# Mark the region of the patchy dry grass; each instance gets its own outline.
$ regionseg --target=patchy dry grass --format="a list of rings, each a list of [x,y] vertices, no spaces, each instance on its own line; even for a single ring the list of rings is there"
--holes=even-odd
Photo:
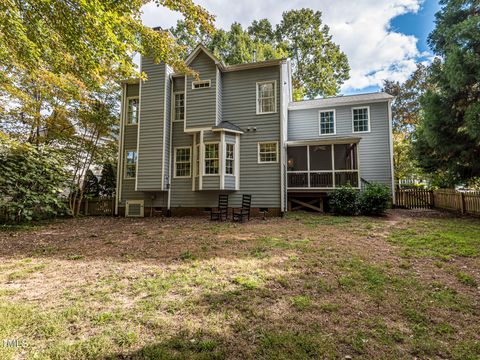
[[[480,221],[472,219],[414,215],[398,210],[383,218],[354,218],[292,213],[285,219],[254,220],[243,225],[211,223],[201,218],[168,219],[163,222],[158,219],[89,218],[55,222],[28,228],[4,228],[0,233],[0,339],[26,339],[28,348],[0,348],[0,359],[113,359],[120,358],[143,359],[253,359],[360,358],[428,358],[479,359],[480,343],[478,339],[480,280]]]

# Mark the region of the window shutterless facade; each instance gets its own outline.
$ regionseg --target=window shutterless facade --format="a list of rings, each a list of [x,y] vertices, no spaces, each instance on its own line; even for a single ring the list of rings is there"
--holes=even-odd
[[[207,175],[218,175],[219,173],[219,143],[206,143],[205,146],[205,165],[204,174]]]
[[[179,92],[174,94],[174,121],[184,121],[185,113],[185,109],[184,94],[183,92]]]
[[[128,98],[127,109],[127,119],[126,123],[129,125],[134,125],[138,123],[139,104],[139,100],[136,96],[135,98]]]
[[[136,173],[137,153],[136,151],[126,150],[125,153],[125,159],[124,164],[125,162],[124,173],[124,178],[127,179],[135,179]]]
[[[235,145],[233,144],[227,143],[226,146],[225,170],[225,174],[230,175],[234,175],[234,169]]]
[[[274,163],[278,162],[278,142],[261,142],[263,143],[258,143],[258,163]]]
[[[196,89],[209,88],[211,87],[211,81],[209,80],[201,80],[197,81],[192,81],[192,89]]]
[[[352,108],[352,117],[353,125],[352,123],[353,131],[354,133],[361,132],[369,132],[370,130],[370,111],[369,107],[361,107],[357,108]]]
[[[186,178],[191,176],[191,147],[176,147],[175,150],[175,177],[178,178],[182,178],[182,177]]]
[[[256,112],[258,114],[267,114],[276,112],[276,81],[266,81],[262,82],[256,82],[256,101],[257,105]]]
[[[319,111],[319,134],[322,135],[326,135],[335,134],[336,132],[336,121],[335,110],[327,110],[323,111]]]

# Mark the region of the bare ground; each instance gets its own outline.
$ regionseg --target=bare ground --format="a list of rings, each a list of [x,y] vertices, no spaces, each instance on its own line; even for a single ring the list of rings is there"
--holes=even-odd
[[[30,344],[26,349],[4,350],[6,358],[233,358],[388,358],[480,358],[479,328],[480,320],[480,260],[480,221],[468,218],[453,218],[449,214],[434,212],[413,212],[396,210],[381,218],[346,218],[312,214],[292,213],[285,219],[254,220],[245,224],[211,223],[204,218],[138,219],[112,218],[88,218],[61,220],[27,230],[7,230],[0,232],[0,314],[7,318],[4,328],[0,324],[0,338],[27,338]],[[434,252],[427,255],[406,250],[422,251],[435,243],[435,232],[455,235],[451,253]],[[15,307],[21,307],[30,315],[19,320],[13,315]],[[458,229],[470,228],[469,233],[457,235],[453,229],[458,223]],[[395,241],[394,234],[400,234],[402,241]],[[466,240],[470,246],[462,253]]]

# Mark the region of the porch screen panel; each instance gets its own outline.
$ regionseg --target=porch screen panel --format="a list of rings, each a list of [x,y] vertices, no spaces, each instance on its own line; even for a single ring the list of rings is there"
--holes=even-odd
[[[314,145],[316,146],[310,145],[310,170],[333,170],[332,164],[331,145]]]
[[[329,188],[333,187],[333,174],[331,171],[333,170],[332,159],[332,145],[312,145],[309,147],[310,167],[311,172],[310,175],[310,186],[316,188]]]
[[[288,171],[304,171],[308,170],[307,157],[307,146],[302,146],[300,147],[289,147],[287,152],[288,154]]]
[[[357,149],[356,144],[335,144],[334,147],[334,156],[335,178],[335,182],[336,186],[350,185],[354,187],[359,187],[358,178]]]
[[[334,147],[334,154],[335,170],[357,170],[356,144],[335,144]]]
[[[308,171],[307,146],[301,146],[299,147],[290,147],[287,149],[288,163],[288,187],[295,188],[299,188],[308,187]]]

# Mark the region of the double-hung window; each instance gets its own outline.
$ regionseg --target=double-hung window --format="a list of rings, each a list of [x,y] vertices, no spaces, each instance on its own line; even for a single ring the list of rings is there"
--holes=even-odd
[[[256,91],[257,105],[257,109],[256,114],[267,114],[276,112],[276,81],[265,81],[263,82],[259,82],[256,84],[257,88]]]
[[[276,163],[278,160],[278,143],[276,142],[264,142],[262,143],[258,143],[258,163]]]
[[[175,177],[191,177],[191,147],[176,147],[175,150]]]
[[[320,135],[336,134],[335,133],[335,110],[328,110],[324,111],[320,111],[319,114],[319,131]]]
[[[125,153],[125,159],[124,178],[127,179],[131,179],[135,178],[136,174],[137,153],[138,152],[134,151],[127,150]]]
[[[226,149],[225,168],[225,173],[228,175],[233,175],[234,173],[234,144],[227,143],[226,145]]]
[[[139,99],[137,98],[130,98],[128,99],[127,108],[127,124],[132,125],[136,124],[138,123],[139,103]]]
[[[219,144],[217,143],[208,143],[206,144],[205,145],[205,175],[215,175],[219,174]]]
[[[361,108],[353,108],[352,111],[353,128],[353,132],[369,132],[370,130],[370,120],[369,107],[363,107]]]
[[[183,92],[181,93],[175,93],[174,98],[174,121],[183,121],[184,119],[185,112],[184,99],[184,94]]]

